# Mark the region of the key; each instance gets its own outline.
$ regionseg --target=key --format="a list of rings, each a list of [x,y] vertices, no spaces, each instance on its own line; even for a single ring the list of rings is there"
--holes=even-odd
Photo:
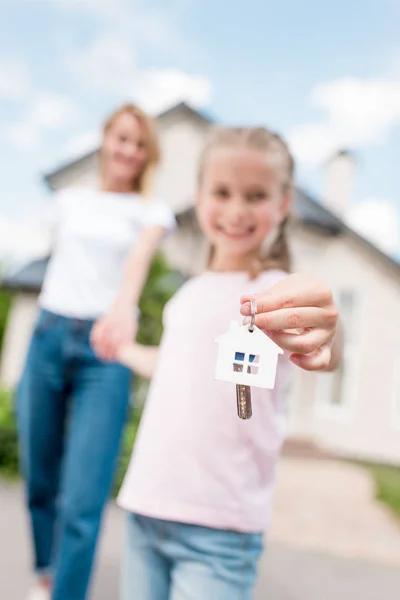
[[[250,386],[240,384],[236,384],[237,411],[238,417],[244,420],[251,418],[252,414],[251,389]],[[249,326],[249,331],[253,332],[254,328],[256,309],[256,305],[254,300],[251,300],[251,320]],[[241,369],[241,365],[237,364],[234,364],[234,371],[239,372]],[[247,372],[249,373],[252,371],[250,365],[247,369]],[[240,359],[239,355],[235,357]]]
[[[250,386],[238,384],[236,384],[237,411],[239,418],[243,419],[247,419],[251,418],[252,414],[251,391]],[[234,365],[234,370],[237,371],[240,369],[240,365]]]

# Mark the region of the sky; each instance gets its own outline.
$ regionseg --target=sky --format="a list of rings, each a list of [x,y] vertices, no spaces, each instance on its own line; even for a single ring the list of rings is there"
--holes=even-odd
[[[217,121],[228,124],[262,124],[284,134],[297,160],[297,182],[318,197],[323,197],[327,160],[342,147],[354,152],[357,163],[355,180],[346,215],[349,222],[391,254],[400,259],[400,177],[397,165],[400,155],[400,8],[398,0],[335,1],[265,0],[157,0],[0,0],[0,252],[20,244],[11,223],[28,221],[50,196],[42,180],[43,174],[96,146],[100,125],[107,113],[126,100],[135,100],[154,115],[183,100],[213,116]]]

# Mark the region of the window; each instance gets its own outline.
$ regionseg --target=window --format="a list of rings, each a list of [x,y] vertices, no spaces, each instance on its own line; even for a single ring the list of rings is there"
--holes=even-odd
[[[251,374],[258,374],[259,355],[248,354],[241,352],[235,352],[235,356],[233,366],[233,370],[236,372],[242,372],[244,371]]]
[[[400,354],[395,359],[393,364],[392,387],[391,393],[392,415],[392,422],[395,427],[398,428],[400,427]]]
[[[355,372],[356,348],[356,296],[354,290],[347,288],[342,290],[335,298],[339,311],[341,320],[345,330],[345,342],[342,365],[333,373],[321,373],[318,377],[318,391],[319,405],[325,407],[330,407],[334,410],[348,407],[354,401],[356,380],[357,376]]]

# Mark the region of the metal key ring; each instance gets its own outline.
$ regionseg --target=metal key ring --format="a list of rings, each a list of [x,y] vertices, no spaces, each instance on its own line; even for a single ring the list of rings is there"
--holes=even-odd
[[[257,311],[256,302],[253,298],[250,302],[251,314],[249,328],[248,328],[250,332],[253,332],[255,323],[255,316]]]

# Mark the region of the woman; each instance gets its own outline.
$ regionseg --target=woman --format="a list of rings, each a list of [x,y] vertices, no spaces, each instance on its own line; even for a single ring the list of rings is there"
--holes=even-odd
[[[116,351],[122,340],[132,341],[136,331],[137,306],[151,260],[165,232],[174,226],[174,217],[166,206],[148,197],[151,178],[159,160],[159,146],[153,123],[140,109],[132,105],[124,105],[106,120],[100,157],[99,189],[94,190],[70,188],[59,193],[53,201],[49,220],[54,234],[53,252],[39,300],[40,308],[18,392],[17,405],[22,468],[25,479],[33,542],[37,580],[29,600],[83,600],[87,594],[102,514],[109,492],[128,406],[130,378],[128,370],[115,361]]]

